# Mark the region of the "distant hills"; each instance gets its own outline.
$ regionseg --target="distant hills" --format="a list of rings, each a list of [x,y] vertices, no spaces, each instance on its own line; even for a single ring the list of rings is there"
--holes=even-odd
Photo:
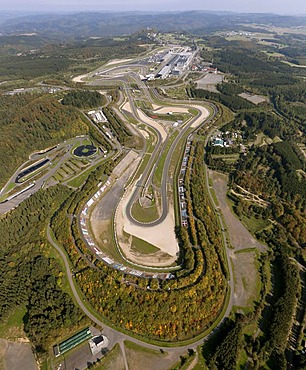
[[[253,23],[274,25],[279,27],[306,26],[306,17],[290,16],[284,16],[273,14],[244,14],[225,12],[184,11],[186,12],[106,12],[102,13],[96,12],[72,13],[51,13],[26,15],[4,12],[0,17],[0,35],[13,35],[30,34],[35,33],[45,38],[58,39],[77,39],[96,36],[104,37],[111,36],[117,36],[134,33],[141,29],[148,27],[157,29],[164,32],[179,31],[199,32],[209,34],[218,30],[231,30],[239,25],[242,28],[241,24],[249,24]]]

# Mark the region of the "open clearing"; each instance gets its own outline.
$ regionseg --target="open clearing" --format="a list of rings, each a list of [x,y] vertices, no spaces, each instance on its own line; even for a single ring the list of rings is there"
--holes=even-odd
[[[257,259],[256,252],[246,250],[239,253],[235,253],[232,260],[234,265],[235,285],[234,301],[234,305],[244,307],[249,307],[253,306],[254,301],[258,298],[260,283],[260,277],[257,266],[256,267]]]
[[[132,111],[131,107],[130,102],[126,102],[122,107],[122,110],[124,110],[128,112],[128,113],[132,113]]]
[[[215,191],[219,204],[227,226],[230,240],[232,245],[235,249],[235,251],[248,248],[255,248],[261,251],[265,251],[266,247],[253,238],[253,237],[246,228],[232,212],[230,207],[227,201],[227,184],[228,178],[226,175],[218,173],[213,171],[209,171],[209,175],[213,182],[213,187]]]
[[[121,350],[118,343],[111,349],[111,351],[106,354],[100,361],[100,365],[95,365],[94,369],[97,370],[125,370],[125,366]]]
[[[82,80],[90,75],[91,74],[82,74],[84,75],[80,75],[73,78],[73,82],[80,83],[84,81]]]
[[[87,369],[89,365],[94,363],[98,360],[96,359],[100,359],[103,357],[103,353],[100,352],[94,356],[91,352],[88,342],[86,341],[85,343],[66,354],[62,363],[62,365],[65,364],[65,367],[62,366],[61,369],[69,370],[73,370],[77,369],[79,370],[83,370]]]
[[[282,62],[292,67],[301,68],[306,68],[306,65],[302,65],[296,64],[288,61],[284,61],[284,59]]]
[[[127,359],[128,365],[129,370],[166,370],[171,368],[177,361],[177,354],[173,352],[171,353],[157,351],[144,348],[133,343],[125,341],[125,351]]]
[[[229,238],[234,250],[230,250],[230,254],[234,269],[235,280],[234,305],[244,307],[250,307],[257,298],[260,287],[260,278],[257,265],[257,254],[256,250],[259,252],[265,251],[266,247],[254,239],[250,233],[238,218],[231,212],[231,208],[227,202],[227,188],[228,176],[214,171],[209,171],[209,176],[212,180],[214,189],[216,194],[220,209],[223,215],[228,231]]]
[[[2,359],[2,364],[5,370],[18,370],[22,369],[31,370],[36,370],[38,369],[30,343],[19,343],[8,341],[4,339],[0,339],[0,359]]]
[[[130,61],[133,59],[115,59],[110,61],[105,65],[108,66],[113,65],[121,63],[125,63]]]
[[[256,105],[261,103],[269,101],[267,100],[269,99],[263,96],[250,94],[248,93],[242,93],[237,95],[251,102]]]
[[[216,85],[222,82],[224,78],[224,76],[219,74],[212,74],[211,73],[204,75],[202,78],[196,81],[197,87],[197,88],[201,89],[210,90],[208,91],[218,92],[217,88],[216,90]]]
[[[138,159],[139,155],[135,152],[132,149],[117,165],[114,169],[113,172],[114,175],[118,177],[122,175],[132,163]]]

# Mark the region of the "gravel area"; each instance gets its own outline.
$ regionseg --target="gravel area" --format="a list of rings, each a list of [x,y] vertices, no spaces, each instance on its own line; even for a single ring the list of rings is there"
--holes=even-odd
[[[124,63],[131,61],[133,59],[115,59],[113,60],[112,60],[106,64],[106,66],[115,65],[115,64]]]
[[[213,186],[218,200],[220,209],[223,215],[228,232],[230,241],[233,248],[230,253],[234,269],[234,281],[235,285],[234,292],[234,305],[241,307],[249,307],[253,305],[253,301],[258,299],[259,282],[260,278],[256,261],[258,253],[266,250],[265,246],[254,239],[250,233],[237,217],[231,212],[231,209],[227,201],[227,190],[228,176],[214,171],[209,171],[209,175],[213,182]]]
[[[38,369],[32,349],[30,343],[21,343],[13,342],[2,339],[0,339],[0,354],[3,359],[4,370],[18,370],[22,369],[29,370],[36,370]]]
[[[132,224],[125,215],[126,213],[126,207],[131,196],[136,182],[138,181],[136,179],[130,187],[126,191],[117,209],[115,224],[118,239],[120,242],[120,246],[126,257],[136,263],[159,267],[168,266],[176,260],[179,249],[174,231],[175,223],[173,204],[169,203],[169,213],[165,220],[161,223],[155,226],[143,225],[145,226],[140,226]],[[123,233],[124,232],[133,235],[159,248],[162,253],[158,252],[147,255],[140,255],[133,252],[130,243],[125,242],[126,238]]]
[[[160,114],[167,114],[171,112],[176,113],[189,113],[189,111],[188,109],[184,107],[174,106],[170,106],[166,107],[162,107],[157,109],[156,108],[154,112]]]

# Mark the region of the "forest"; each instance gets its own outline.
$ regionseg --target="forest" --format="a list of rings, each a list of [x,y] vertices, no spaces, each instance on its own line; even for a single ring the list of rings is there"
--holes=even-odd
[[[119,117],[114,113],[115,112],[108,107],[104,109],[104,113],[108,121],[105,125],[110,127],[110,128],[115,134],[118,139],[121,143],[125,144],[132,135],[129,129],[123,124],[119,118]]]
[[[71,91],[64,95],[64,97],[61,102],[64,105],[71,105],[78,108],[92,108],[102,106],[105,102],[105,97],[101,95],[98,91],[91,91],[77,90],[75,91]]]
[[[300,344],[304,336],[303,325],[305,318],[305,303],[299,303],[305,282],[305,275],[299,272],[298,266],[305,266],[306,231],[305,156],[303,152],[305,143],[305,87],[302,82],[306,71],[291,67],[263,53],[261,45],[249,42],[229,41],[220,37],[206,37],[207,46],[214,46],[215,50],[203,49],[202,54],[203,58],[213,58],[215,67],[228,73],[228,81],[217,86],[219,93],[214,93],[191,87],[187,91],[190,97],[209,100],[224,104],[234,112],[235,116],[219,129],[224,134],[228,132],[238,132],[241,136],[240,153],[238,159],[229,163],[221,158],[223,153],[229,154],[233,153],[232,148],[215,148],[208,144],[203,156],[207,164],[212,168],[229,174],[228,199],[234,212],[250,231],[254,233],[255,237],[268,247],[268,251],[260,256],[261,294],[253,312],[246,312],[232,315],[230,319],[203,347],[203,355],[209,369],[236,369],[236,363],[252,368],[286,369],[290,367],[302,369],[306,359]],[[286,40],[294,45],[294,52],[288,47],[283,54],[300,57],[305,56],[305,39],[299,44],[297,38],[293,35],[280,37],[282,41]],[[267,96],[269,101],[256,105],[248,102],[241,104],[238,95],[243,91]],[[300,313],[298,324],[295,320],[298,309]],[[257,333],[251,329],[252,326],[257,328]],[[270,292],[265,289],[272,284]],[[292,327],[297,331],[292,335]]]
[[[54,98],[50,96],[25,93],[12,96],[0,95],[0,117],[1,123],[0,152],[0,186],[2,186],[19,166],[28,159],[30,154],[36,150],[40,150],[59,143],[69,138],[79,135],[88,133],[89,129],[88,125],[80,113],[73,107],[65,107]]]
[[[287,254],[286,250],[290,243],[276,227],[265,240],[271,248],[269,252],[261,257],[263,264],[271,264],[272,268],[274,283],[273,294],[267,294],[265,285],[262,285],[260,302],[256,306],[255,311],[245,314],[236,314],[233,319],[229,319],[217,333],[202,348],[204,357],[210,369],[236,369],[236,365],[240,356],[247,354],[249,367],[256,369],[266,366],[271,370],[287,369],[293,358],[299,370],[303,368],[297,365],[303,362],[303,357],[295,356],[293,351],[288,349],[287,342],[300,292],[300,280],[298,270],[296,266]],[[249,334],[249,327],[255,326],[261,329],[258,336]],[[261,269],[261,277],[263,282],[267,282],[265,273]],[[286,359],[290,357],[290,363]]]
[[[190,88],[188,92],[189,97],[194,98],[200,99],[211,100],[219,102],[226,106],[235,112],[244,109],[254,108],[253,104],[238,96],[232,94],[231,90],[235,89],[227,89],[229,90],[222,89],[221,93],[211,92],[206,90]]]
[[[111,38],[103,39],[91,39],[83,41],[65,42],[65,44],[52,43],[45,40],[26,39],[26,44],[23,40],[24,36],[16,36],[13,38],[7,38],[7,42],[11,42],[10,47],[10,55],[0,53],[0,74],[3,81],[23,79],[25,83],[37,78],[37,83],[41,79],[57,79],[59,84],[71,84],[71,74],[79,74],[91,71],[111,58],[119,58],[136,55],[145,50],[138,45],[144,41],[133,36],[127,39],[115,40]],[[26,47],[27,44],[31,46],[31,42],[38,45],[34,48]]]
[[[234,199],[237,203],[235,209],[238,214],[244,213],[248,216],[254,214],[267,219],[271,216],[280,223],[296,241],[300,246],[305,247],[306,233],[306,204],[305,179],[299,177],[297,171],[301,169],[305,166],[294,151],[293,145],[285,141],[268,146],[265,146],[252,149],[237,164],[236,170],[231,173],[231,182],[233,189],[237,189],[237,185],[248,190],[269,202],[270,206],[268,209],[257,208],[242,199]]]
[[[242,91],[269,96],[272,106],[278,113],[289,121],[293,121],[298,123],[298,128],[305,133],[305,125],[301,124],[305,121],[306,104],[305,106],[305,84],[303,83],[306,73],[303,68],[294,68],[283,62],[283,59],[288,55],[288,50],[295,49],[295,55],[298,55],[302,61],[305,56],[305,38],[293,34],[291,35],[274,35],[274,41],[279,41],[285,44],[284,51],[282,59],[270,57],[269,55],[279,51],[277,47],[273,46],[262,45],[253,41],[246,41],[230,40],[220,37],[204,37],[205,46],[200,53],[204,60],[213,59],[213,66],[230,76],[229,82],[221,84],[218,88],[221,93],[217,95],[211,92],[191,89],[190,94],[199,97],[219,101],[235,111],[259,109],[255,105],[239,97],[238,94]]]
[[[6,35],[10,35],[17,29],[24,33],[35,33],[51,42],[63,42],[63,40],[88,39],[98,34],[102,39],[111,36],[126,36],[144,29],[149,28],[156,29],[162,32],[186,32],[200,36],[213,34],[222,30],[230,31],[237,28],[247,31],[254,30],[251,24],[258,23],[258,32],[263,31],[267,36],[274,33],[266,30],[262,27],[263,23],[279,27],[297,27],[305,24],[305,19],[302,15],[298,16],[283,16],[276,14],[245,14],[228,12],[183,11],[179,12],[177,10],[165,12],[146,12],[142,11],[136,12],[101,12],[97,11],[93,12],[46,14],[32,15],[26,14],[22,17],[15,17],[11,14],[7,15],[3,14],[5,20],[0,28],[0,32]],[[54,29],[54,33],[49,31]]]
[[[48,220],[56,208],[56,204],[63,201],[68,195],[70,191],[66,187],[57,186],[38,192],[23,202],[19,207],[0,219],[1,238],[0,259],[0,321],[5,320],[10,313],[21,308],[25,309],[25,314],[23,318],[25,334],[29,337],[39,357],[44,359],[47,355],[51,344],[69,328],[76,327],[86,324],[88,320],[74,303],[64,287],[65,279],[64,274],[45,236],[45,230]]]

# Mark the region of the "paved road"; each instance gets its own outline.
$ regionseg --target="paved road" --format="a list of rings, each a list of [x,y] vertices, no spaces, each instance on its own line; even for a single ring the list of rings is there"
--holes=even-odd
[[[147,181],[148,176],[151,171],[153,163],[157,163],[158,159],[157,154],[162,155],[161,140],[161,134],[153,128],[158,133],[158,142],[148,164],[136,186],[126,207],[126,215],[130,222],[138,226],[145,227],[150,227],[155,226],[161,223],[166,219],[169,210],[167,192],[167,187],[169,168],[173,153],[180,139],[184,136],[187,131],[203,114],[200,110],[198,115],[191,120],[179,133],[171,145],[166,157],[163,169],[161,188],[161,196],[162,212],[160,217],[153,222],[147,223],[137,221],[131,214],[131,210],[133,205],[139,196]],[[139,120],[134,104],[133,100],[128,89],[125,87],[125,91],[128,97],[134,116]],[[217,112],[216,108],[212,103],[208,104],[213,108],[213,115],[207,119],[212,119]],[[143,85],[143,82],[138,79],[134,75],[134,80]],[[151,102],[153,102],[147,88],[145,89],[146,93],[150,98]],[[177,105],[182,102],[175,101],[170,103]],[[190,102],[186,103],[186,105],[190,107]],[[168,137],[164,145],[166,145],[169,139]],[[152,126],[145,122],[146,125]]]

